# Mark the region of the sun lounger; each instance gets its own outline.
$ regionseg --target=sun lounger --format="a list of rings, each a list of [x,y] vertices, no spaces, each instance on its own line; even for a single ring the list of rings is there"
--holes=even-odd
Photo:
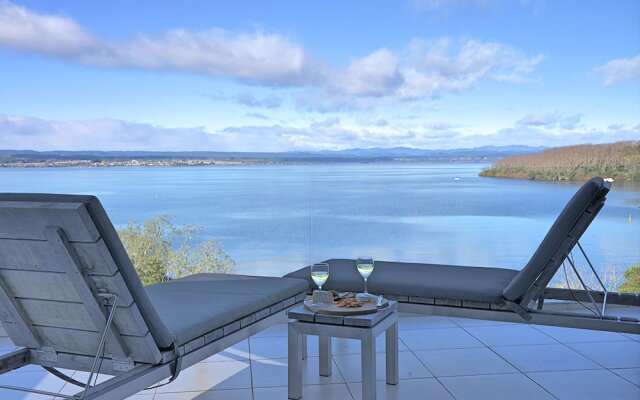
[[[636,333],[640,333],[640,324],[637,318],[611,316],[606,313],[606,303],[640,306],[640,295],[609,293],[603,287],[601,291],[592,291],[585,284],[582,290],[574,290],[547,288],[548,284],[565,260],[578,273],[570,254],[576,244],[582,254],[587,257],[578,241],[604,204],[605,198],[610,189],[610,184],[595,176],[581,187],[562,211],[525,267],[519,271],[510,269],[375,261],[375,273],[368,280],[368,291],[381,294],[404,303],[404,309],[435,314],[473,318],[502,320]],[[341,259],[326,260],[330,265],[330,276],[324,287],[341,291],[362,291],[364,282],[355,268],[355,260]],[[579,312],[559,312],[557,307],[552,311],[542,310],[546,299],[557,299],[590,302],[596,315],[583,309]],[[307,280],[313,288],[308,266],[285,276]]]
[[[174,379],[180,371],[216,353],[283,319],[285,310],[303,300],[308,286],[306,280],[217,274],[200,274],[144,288],[102,206],[94,196],[28,194],[0,194],[0,321],[13,342],[24,348],[0,357],[0,374],[28,364],[39,364],[59,376],[58,368],[91,372],[88,383],[95,372],[116,377],[79,392],[74,398],[99,399],[122,399],[166,379]],[[5,389],[25,390],[4,385]],[[25,388],[36,393],[43,392]]]

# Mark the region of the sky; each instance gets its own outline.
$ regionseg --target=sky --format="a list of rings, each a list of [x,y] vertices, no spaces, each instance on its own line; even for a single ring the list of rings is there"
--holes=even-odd
[[[0,1],[0,149],[67,150],[130,150],[297,151],[381,147],[406,147],[440,149],[503,145],[555,146],[640,139],[640,1],[448,0],[338,1],[185,1],[117,0],[90,2],[75,0],[39,1]]]

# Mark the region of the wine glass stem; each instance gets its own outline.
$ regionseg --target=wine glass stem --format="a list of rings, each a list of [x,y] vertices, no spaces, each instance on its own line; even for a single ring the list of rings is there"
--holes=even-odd
[[[364,289],[365,287],[364,293],[367,294],[368,294],[367,287],[367,278],[364,278]]]

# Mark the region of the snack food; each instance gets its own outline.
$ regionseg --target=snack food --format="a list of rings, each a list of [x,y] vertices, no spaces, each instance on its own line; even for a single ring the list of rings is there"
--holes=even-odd
[[[362,307],[365,303],[352,297],[348,297],[350,298],[344,298],[338,301],[337,303],[337,307],[342,308],[355,308]]]

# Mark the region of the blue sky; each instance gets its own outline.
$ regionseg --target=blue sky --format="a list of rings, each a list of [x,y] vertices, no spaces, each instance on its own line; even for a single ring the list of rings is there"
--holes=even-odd
[[[179,2],[129,1],[88,2],[63,0],[53,2],[0,0],[0,148],[51,150],[193,150],[268,151],[388,147],[452,148],[515,144],[552,146],[640,139],[640,1],[508,1],[474,0],[334,1],[312,2],[288,1]]]

